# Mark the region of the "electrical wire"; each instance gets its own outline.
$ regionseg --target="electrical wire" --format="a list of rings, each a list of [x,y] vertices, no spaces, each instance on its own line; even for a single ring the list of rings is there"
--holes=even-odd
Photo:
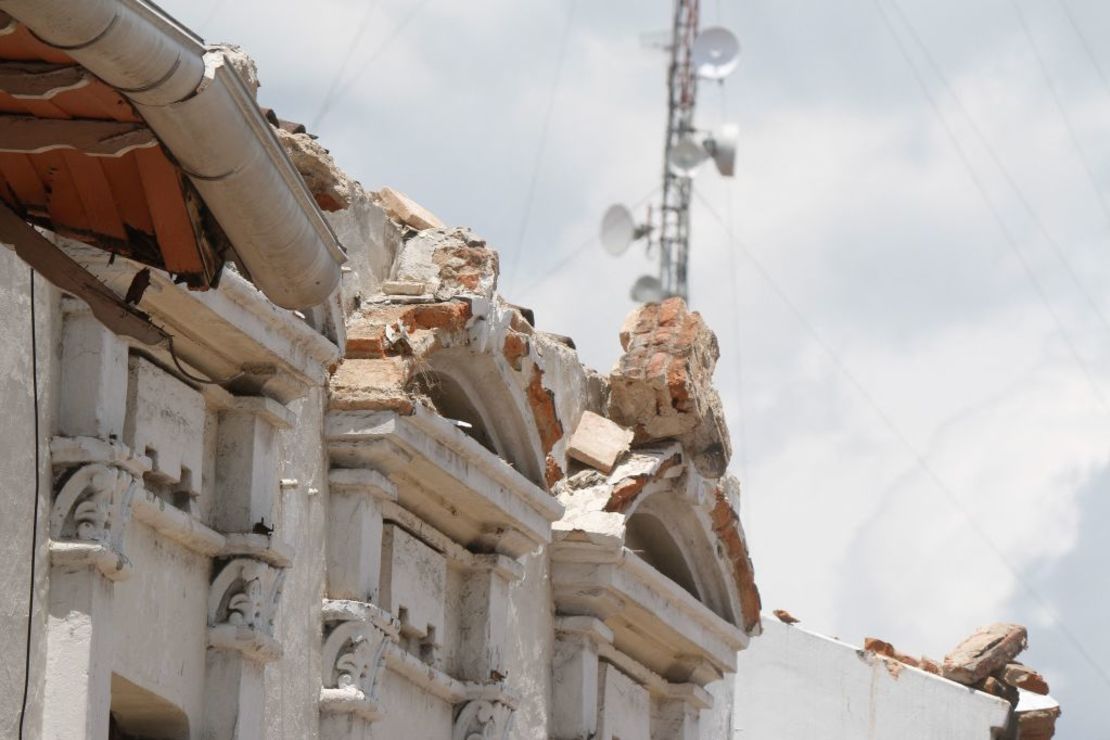
[[[35,596],[37,552],[37,538],[39,523],[41,461],[40,438],[40,419],[38,378],[35,273],[31,268],[29,293],[30,303],[31,341],[32,397],[34,445],[34,469],[32,479],[35,483],[34,488],[33,517],[31,526],[30,581],[28,593],[28,609],[26,638],[24,684],[19,723],[19,737],[24,739],[26,722],[27,704],[29,699]]]
[[[352,85],[372,68],[373,63],[399,38],[402,32],[407,26],[431,0],[420,0],[411,7],[409,13],[394,26],[386,37],[362,63],[354,75],[344,82],[343,87]],[[332,109],[336,99],[334,95],[329,100],[325,99],[314,119],[312,126],[314,130],[318,131],[324,119]],[[351,47],[353,49],[358,39],[357,35]],[[333,84],[333,88],[339,87]]]
[[[1085,35],[1074,17],[1066,0],[1058,0],[1069,24],[1079,39],[1087,57],[1096,71],[1106,92],[1110,95],[1110,80],[1099,61]]]
[[[750,526],[752,521],[750,488],[745,482],[745,474],[748,469],[747,439],[744,397],[745,388],[743,369],[743,346],[741,335],[737,261],[734,250],[727,248],[732,309],[732,325],[735,359],[732,364],[734,380],[737,397],[737,431],[738,471],[741,482],[741,496],[740,503],[744,520]],[[735,189],[733,176],[725,179],[725,212],[729,231],[733,232],[735,228],[733,201]],[[727,121],[729,117],[727,86],[722,84],[718,86],[721,92],[721,116],[723,121]],[[718,16],[720,16],[720,5],[718,1]]]
[[[198,377],[188,372],[180,361],[176,352],[174,344],[174,337],[171,335],[167,335],[166,344],[172,361],[181,375],[187,380],[201,385],[226,386],[234,382],[247,374],[247,372],[242,370],[229,378],[218,380],[212,380]]]
[[[533,280],[520,288],[520,294],[525,294],[556,276],[566,268],[588,248],[597,245],[598,237],[594,235],[587,238]],[[644,204],[658,193],[662,186],[656,185],[646,194],[631,205],[630,210],[634,211]]]
[[[577,6],[577,0],[570,0],[570,5],[559,46],[555,72],[549,94],[547,107],[541,125],[539,140],[526,192],[517,238],[513,245],[506,278],[515,279],[520,256],[524,249],[524,240],[527,234],[536,188],[545,150],[555,103],[560,84]]]
[[[1089,653],[1078,638],[1056,612],[1052,605],[1012,563],[1006,555],[977,521],[962,501],[934,470],[927,460],[851,370],[829,343],[825,340],[767,269],[752,249],[738,239],[713,206],[695,189],[693,193],[726,233],[732,246],[739,249],[790,312],[801,327],[825,354],[922,472],[964,519],[969,528],[998,559],[1014,580],[1045,612],[1058,630],[1110,689],[1110,674]]]
[[[1064,251],[1058,240],[1052,236],[1012,174],[973,117],[961,98],[956,92],[908,16],[896,0],[891,0],[891,6],[896,12],[928,64],[958,108],[982,147],[998,169],[1038,231],[1042,236],[1076,288],[1084,298],[1105,329],[1110,333],[1110,320],[1083,283]]]
[[[986,187],[972,163],[968,154],[941,109],[940,104],[927,85],[921,72],[895,28],[889,15],[880,0],[874,0],[874,5],[932,110],[940,123],[975,188],[978,192],[1007,244],[1017,259],[1040,302],[1055,324],[1059,335],[1077,365],[1084,375],[1096,399],[1106,412],[1110,414],[1110,405],[1095,379],[1093,372],[1076,347],[1065,327],[1062,318],[1051,303],[1045,290],[998,208],[988,194]]]
[[[378,6],[378,0],[368,0],[366,7],[357,27],[349,42],[336,72],[332,75],[330,83],[323,97],[316,116],[311,125],[313,131],[318,130],[319,125],[322,118],[330,108],[334,97],[339,88],[340,81],[345,74],[357,45],[369,27],[369,22]]]
[[[1063,120],[1069,139],[1085,173],[1109,226],[1110,226],[1110,209],[1093,167],[1080,141],[1071,118],[1063,104],[1062,99],[1049,71],[1044,58],[1027,22],[1025,15],[1016,0],[1009,1],[1015,11],[1024,35],[1031,48],[1035,59],[1049,91],[1055,108]]]

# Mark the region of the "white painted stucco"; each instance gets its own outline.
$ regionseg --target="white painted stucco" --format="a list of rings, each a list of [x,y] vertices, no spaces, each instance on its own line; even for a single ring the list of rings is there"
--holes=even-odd
[[[903,740],[989,740],[1006,725],[1010,707],[1005,701],[838,641],[768,617],[763,620],[764,631],[741,657],[735,687],[734,740]]]

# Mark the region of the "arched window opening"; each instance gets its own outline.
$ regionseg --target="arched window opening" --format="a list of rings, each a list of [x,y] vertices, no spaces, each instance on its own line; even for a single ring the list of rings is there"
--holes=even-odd
[[[190,737],[188,717],[177,706],[165,699],[125,679],[117,674],[113,674],[111,680],[111,694],[109,740],[185,740]]]
[[[700,601],[702,599],[692,572],[680,548],[665,525],[659,518],[647,513],[636,513],[631,516],[626,524],[625,545],[661,573],[669,578]]]
[[[443,373],[432,371],[417,373],[417,390],[428,398],[441,416],[461,423],[460,429],[492,453],[505,457],[497,448],[481,415],[459,383]]]

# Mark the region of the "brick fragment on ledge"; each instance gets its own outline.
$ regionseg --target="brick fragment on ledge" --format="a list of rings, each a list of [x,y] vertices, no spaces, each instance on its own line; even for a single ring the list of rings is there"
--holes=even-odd
[[[1049,692],[1049,685],[1041,674],[1029,667],[1020,663],[1009,663],[995,674],[1010,686],[1046,696]]]
[[[979,629],[961,643],[945,657],[942,669],[944,677],[966,685],[975,684],[1008,664],[1027,647],[1027,633],[1024,627],[1016,624],[996,623]]]
[[[621,343],[625,351],[610,377],[609,417],[618,424],[633,428],[637,444],[674,438],[680,442],[700,473],[709,478],[719,478],[725,473],[731,454],[731,446],[719,395],[712,384],[712,377],[719,355],[717,339],[698,312],[690,312],[681,298],[670,298],[658,304],[646,304],[630,313],[621,330]]]
[[[611,473],[618,459],[628,450],[633,437],[632,431],[626,429],[604,417],[587,410],[583,413],[577,426],[569,440],[567,448],[567,455],[605,473]]]
[[[444,224],[438,217],[403,193],[388,187],[384,187],[376,194],[382,206],[393,219],[416,230],[422,230],[432,228],[443,228]]]

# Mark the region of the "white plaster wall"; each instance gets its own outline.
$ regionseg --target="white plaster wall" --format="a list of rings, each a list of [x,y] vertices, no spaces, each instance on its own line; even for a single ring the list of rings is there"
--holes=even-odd
[[[179,545],[133,519],[127,526],[124,551],[134,564],[130,578],[115,584],[113,601],[115,656],[113,671],[133,683],[165,699],[187,714],[192,738],[199,738],[202,722],[206,641],[206,613],[211,561]]]
[[[297,486],[276,492],[274,537],[290,545],[294,553],[294,562],[287,571],[275,625],[275,637],[283,647],[283,658],[267,666],[265,675],[266,737],[310,740],[318,737],[319,697],[321,674],[322,625],[321,612],[324,595],[326,508],[328,489],[322,437],[325,390],[318,388],[288,406],[296,420],[292,428],[281,433],[282,466],[280,478],[298,480]]]
[[[451,738],[453,725],[453,706],[390,671],[386,671],[382,677],[379,695],[386,710],[384,716],[373,724],[370,735],[375,740],[405,740]]]
[[[24,687],[31,566],[32,523],[36,491],[34,462],[35,448],[31,364],[30,268],[6,249],[0,248],[0,364],[0,406],[5,418],[4,442],[0,447],[3,515],[0,519],[0,631],[0,738],[17,737]],[[57,347],[60,327],[59,296],[47,281],[37,276],[35,289],[40,405],[39,447],[42,451],[38,473],[39,508],[31,660],[31,680],[26,737],[38,737],[40,728],[47,596],[47,519],[50,495],[48,443],[56,424]]]
[[[551,694],[551,665],[554,647],[554,622],[548,560],[545,553],[533,553],[522,560],[524,577],[510,587],[508,624],[509,633],[505,664],[508,675],[508,685],[521,701],[514,715],[510,736],[515,740],[545,740],[548,736],[548,711]]]
[[[703,740],[717,740],[728,737],[733,725],[735,675],[727,673],[724,678],[710,684],[705,687],[713,700],[713,706],[700,712],[698,727],[699,737]],[[746,651],[740,653],[738,660],[743,661],[747,655]]]
[[[990,740],[993,727],[1003,727],[1009,710],[1007,702],[910,667],[889,669],[888,662],[847,644],[766,618],[762,634],[739,656],[734,717],[734,740],[903,740]]]

